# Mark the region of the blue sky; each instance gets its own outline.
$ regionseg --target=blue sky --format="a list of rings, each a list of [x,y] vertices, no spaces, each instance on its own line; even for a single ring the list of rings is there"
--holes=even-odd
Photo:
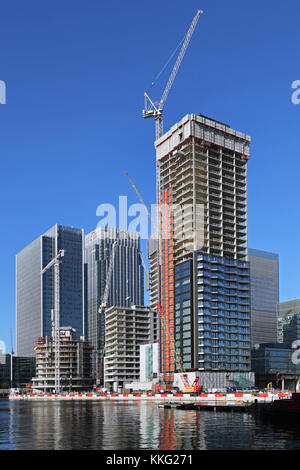
[[[278,253],[280,257],[280,301],[300,297],[299,275],[300,257],[298,240],[299,222],[299,165],[300,107],[291,103],[292,81],[300,79],[299,60],[299,2],[291,0],[277,8],[273,1],[253,2],[204,0],[184,2],[177,0],[128,1],[104,2],[100,0],[71,0],[44,2],[37,0],[12,0],[1,4],[0,27],[0,78],[7,84],[7,104],[0,106],[1,182],[2,229],[0,233],[1,258],[0,277],[1,294],[0,307],[0,338],[10,344],[9,329],[15,330],[15,254],[55,223],[85,228],[86,234],[97,226],[96,207],[103,202],[117,205],[119,195],[128,195],[129,203],[137,203],[136,197],[123,172],[128,171],[148,204],[154,203],[155,189],[154,121],[142,119],[143,93],[164,64],[189,27],[197,8],[204,10],[165,106],[165,130],[188,113],[204,113],[252,136],[251,156],[248,166],[249,247]],[[171,69],[168,68],[150,94],[155,99],[159,99]]]

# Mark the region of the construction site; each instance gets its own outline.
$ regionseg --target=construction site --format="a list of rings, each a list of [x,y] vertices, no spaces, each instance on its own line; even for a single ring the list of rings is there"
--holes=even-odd
[[[40,338],[35,342],[36,364],[36,375],[32,380],[32,392],[50,392],[55,393],[58,389],[59,391],[66,390],[69,392],[76,392],[89,391],[92,385],[91,374],[91,370],[92,349],[88,342],[83,340],[76,340],[74,328],[69,327],[60,327],[59,362],[59,368],[56,370],[57,359],[55,357],[55,349],[56,345],[54,339],[47,339]],[[55,388],[56,380],[59,384],[59,389]]]
[[[159,371],[150,388],[153,392],[178,391],[200,395],[204,388],[214,388],[222,382],[225,386],[225,374],[229,371],[249,374],[250,342],[248,336],[249,310],[247,266],[247,162],[249,158],[250,137],[212,119],[193,114],[187,115],[167,132],[163,132],[163,113],[166,101],[197,24],[203,12],[198,10],[180,46],[179,53],[160,100],[152,101],[147,90],[144,94],[145,106],[142,114],[144,119],[153,118],[155,122],[157,226],[156,237],[151,237],[148,244],[148,254],[150,265],[150,307],[129,306],[130,295],[126,294],[127,308],[119,307],[109,302],[116,289],[123,289],[115,282],[116,253],[121,242],[116,239],[108,245],[109,257],[103,294],[97,309],[96,318],[90,317],[89,329],[93,328],[93,386],[98,392],[102,389],[116,392],[124,390],[132,382],[138,382],[140,374],[140,345],[159,342]],[[91,346],[84,340],[76,341],[72,329],[60,325],[60,267],[64,257],[64,250],[60,250],[50,263],[43,269],[41,275],[52,269],[54,273],[54,307],[52,311],[52,338],[38,339],[35,345],[37,372],[33,382],[33,390],[51,391],[57,394],[64,390],[77,391],[88,388]],[[199,254],[209,256],[205,263],[213,263],[211,276],[206,275],[207,267],[199,264]],[[152,222],[151,216],[134,182],[126,172],[130,183]],[[205,326],[214,323],[212,338],[206,335]],[[88,238],[93,256],[94,231]],[[181,269],[183,263],[188,263],[187,278],[182,277],[185,271]],[[213,337],[215,346],[212,352],[206,345]],[[233,332],[229,342],[225,340],[225,330]],[[207,371],[217,373],[216,379],[208,379]],[[200,322],[204,324],[203,334],[198,326]],[[244,327],[242,332],[238,330],[241,321]],[[201,378],[194,371],[202,372]],[[208,292],[208,298],[200,296]]]
[[[54,269],[54,307],[52,313],[52,339],[39,339],[35,345],[37,373],[33,381],[33,390],[58,394],[63,391],[76,392],[94,388],[94,396],[111,397],[135,392],[142,397],[170,393],[177,398],[203,396],[205,391],[251,390],[254,386],[254,374],[251,370],[251,332],[250,287],[248,253],[247,166],[250,154],[250,136],[212,118],[199,114],[187,114],[167,131],[163,131],[163,117],[166,101],[198,22],[203,12],[198,9],[184,38],[179,45],[180,50],[160,100],[153,100],[145,91],[142,117],[155,121],[156,179],[157,230],[148,241],[150,307],[133,305],[133,293],[128,290],[128,264],[122,286],[116,274],[122,272],[115,256],[125,257],[130,245],[134,247],[135,269],[142,279],[139,240],[129,243],[120,241],[117,231],[106,231],[107,245],[97,245],[97,230],[87,236],[88,255],[93,263],[93,272],[100,272],[95,256],[105,256],[105,277],[99,275],[93,286],[93,315],[90,319],[88,336],[93,339],[92,383],[89,383],[91,347],[86,340],[75,341],[72,329],[60,327],[59,269],[64,257],[64,249],[42,270],[41,276],[50,269]],[[153,367],[153,348],[148,353],[147,366],[140,346],[156,344],[158,348],[158,366]],[[153,220],[140,192],[129,175],[125,174],[153,227]],[[124,292],[124,306],[113,305],[123,300],[111,301]],[[141,369],[147,371],[141,380]],[[103,291],[99,299],[99,283]]]

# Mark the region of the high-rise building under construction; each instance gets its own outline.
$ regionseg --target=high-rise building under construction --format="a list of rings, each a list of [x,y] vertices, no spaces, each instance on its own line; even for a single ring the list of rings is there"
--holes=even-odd
[[[155,142],[157,162],[157,180],[160,211],[160,237],[159,242],[160,264],[160,283],[157,282],[157,254],[152,240],[149,252],[152,270],[150,280],[152,304],[160,297],[165,320],[161,330],[161,370],[170,381],[176,369],[174,343],[168,340],[174,333],[176,347],[180,353],[185,370],[233,372],[246,372],[250,370],[250,313],[249,274],[247,232],[247,162],[249,158],[250,137],[233,129],[227,125],[201,115],[190,114],[186,116]]]

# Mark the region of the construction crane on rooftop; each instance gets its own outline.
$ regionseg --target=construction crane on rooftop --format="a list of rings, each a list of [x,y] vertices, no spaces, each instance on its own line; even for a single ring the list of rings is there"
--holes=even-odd
[[[163,111],[165,103],[178,71],[196,26],[200,16],[203,12],[202,10],[198,10],[192,21],[192,22],[188,31],[184,38],[182,46],[168,81],[161,98],[158,102],[154,102],[149,96],[147,92],[144,93],[144,97],[145,105],[143,112],[143,118],[155,118],[156,140],[160,138],[163,134]],[[156,82],[154,81],[151,86]],[[165,65],[163,69],[164,71]]]
[[[65,250],[60,250],[56,256],[46,265],[41,272],[41,276],[52,267],[54,266],[54,308],[51,312],[52,315],[53,333],[52,333],[54,341],[54,367],[55,393],[59,393],[61,389],[60,370],[60,268],[61,260],[65,254]]]

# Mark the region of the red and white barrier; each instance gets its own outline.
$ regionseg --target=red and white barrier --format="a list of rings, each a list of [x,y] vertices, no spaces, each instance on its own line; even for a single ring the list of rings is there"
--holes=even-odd
[[[209,402],[247,403],[256,402],[270,402],[279,399],[285,399],[291,397],[289,392],[284,393],[278,392],[277,394],[266,392],[257,394],[247,393],[203,393],[198,396],[193,396],[190,394],[182,393],[178,393],[175,395],[168,393],[156,394],[154,395],[145,393],[127,394],[107,393],[103,394],[89,393],[73,393],[51,394],[47,393],[37,394],[11,394],[9,397],[10,400],[107,400],[126,401],[130,400],[161,401],[188,401],[208,403]]]

